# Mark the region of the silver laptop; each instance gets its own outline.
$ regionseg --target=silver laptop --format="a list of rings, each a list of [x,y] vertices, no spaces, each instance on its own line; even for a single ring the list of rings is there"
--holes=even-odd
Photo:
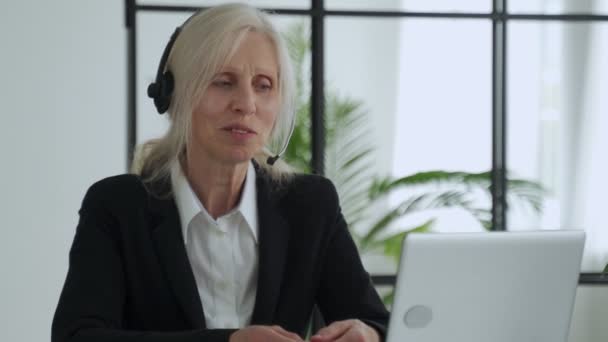
[[[541,231],[535,232],[438,233],[409,234],[404,241],[388,331],[387,342],[563,342],[567,341],[571,317],[578,280],[585,237],[583,231]]]

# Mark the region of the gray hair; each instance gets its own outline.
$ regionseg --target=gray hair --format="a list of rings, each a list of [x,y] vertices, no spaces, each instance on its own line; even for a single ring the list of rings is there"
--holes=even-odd
[[[270,38],[274,45],[279,65],[278,79],[279,83],[280,109],[266,147],[253,157],[260,167],[275,180],[281,182],[290,178],[293,170],[279,159],[272,167],[265,162],[273,153],[277,153],[287,143],[295,117],[295,83],[292,64],[287,48],[280,34],[271,23],[268,15],[260,10],[244,4],[225,4],[196,13],[184,23],[168,57],[166,68],[172,71],[175,81],[175,85],[168,111],[170,126],[164,137],[148,141],[136,149],[134,161],[131,168],[134,173],[141,175],[144,182],[152,182],[169,178],[172,163],[185,160],[187,147],[191,139],[191,128],[192,110],[217,72],[236,50],[246,33],[252,31],[263,33]]]

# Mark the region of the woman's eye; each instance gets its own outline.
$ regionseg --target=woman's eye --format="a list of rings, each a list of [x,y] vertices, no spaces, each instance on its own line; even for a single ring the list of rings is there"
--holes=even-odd
[[[213,82],[214,85],[220,87],[226,88],[232,86],[232,82],[228,80],[225,80],[221,79]]]
[[[272,85],[268,82],[260,82],[256,85],[256,89],[257,88],[260,90],[266,91],[272,89]]]

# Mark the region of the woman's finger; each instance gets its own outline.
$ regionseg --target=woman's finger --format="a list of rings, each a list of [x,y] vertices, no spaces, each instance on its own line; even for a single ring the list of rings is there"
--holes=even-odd
[[[303,341],[300,336],[292,332],[290,332],[284,329],[280,326],[276,325],[272,326],[270,328],[277,333],[285,337],[289,338],[294,341]]]
[[[313,336],[311,338],[311,342],[317,342],[332,341],[338,339],[342,335],[354,324],[354,320],[346,320],[342,321],[338,321],[334,322],[328,326],[321,329]]]

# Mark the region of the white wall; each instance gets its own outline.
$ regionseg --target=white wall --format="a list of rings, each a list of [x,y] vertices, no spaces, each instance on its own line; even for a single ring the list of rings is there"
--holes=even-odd
[[[77,221],[77,211],[85,191],[93,181],[125,170],[125,75],[126,58],[123,1],[64,0],[60,1],[2,0],[0,15],[0,30],[2,77],[0,84],[0,153],[2,160],[0,183],[0,211],[2,235],[0,242],[0,341],[49,341],[52,317],[67,270],[68,253]]]

